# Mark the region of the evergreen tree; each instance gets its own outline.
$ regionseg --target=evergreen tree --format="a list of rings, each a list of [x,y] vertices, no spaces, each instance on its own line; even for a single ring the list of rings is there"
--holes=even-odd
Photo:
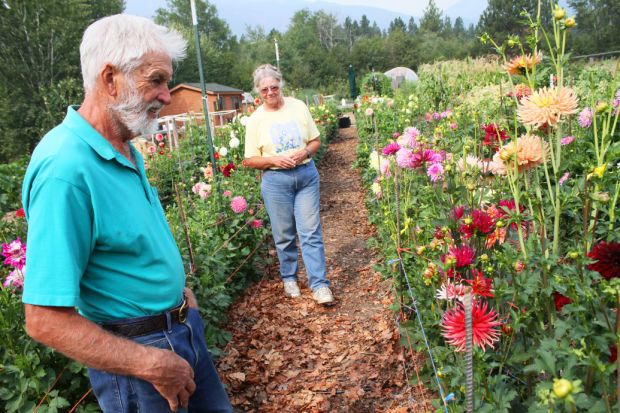
[[[427,7],[424,12],[424,14],[420,21],[420,31],[427,32],[437,33],[437,34],[441,33],[443,29],[442,12],[435,4],[434,0],[429,0]]]
[[[616,0],[568,0],[569,5],[576,11],[576,17],[577,25],[573,30],[576,38],[573,48],[577,53],[584,54],[620,50],[620,3]]]
[[[407,33],[412,37],[416,35],[418,31],[418,27],[413,17],[410,17],[407,27]]]

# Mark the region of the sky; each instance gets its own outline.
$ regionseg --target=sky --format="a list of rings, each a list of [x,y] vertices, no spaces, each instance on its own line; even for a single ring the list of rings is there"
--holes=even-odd
[[[424,10],[428,4],[428,0],[383,0],[379,1],[375,0],[326,0],[328,1],[344,5],[359,5],[375,7],[379,7],[388,10],[413,16],[418,16],[423,15]],[[440,10],[445,10],[458,2],[456,0],[435,0],[435,4]],[[315,0],[307,0],[311,2]]]
[[[418,16],[423,15],[424,10],[428,4],[428,0],[383,0],[379,1],[375,0],[326,0],[335,3],[345,5],[359,5],[377,7],[392,11],[414,16]],[[126,0],[126,13],[133,14],[144,15],[149,9],[153,13],[158,8],[166,6],[166,0]],[[445,10],[458,2],[456,0],[435,0],[435,3],[440,10]],[[211,0],[211,3],[216,5],[223,0]],[[311,2],[316,0],[306,0]]]

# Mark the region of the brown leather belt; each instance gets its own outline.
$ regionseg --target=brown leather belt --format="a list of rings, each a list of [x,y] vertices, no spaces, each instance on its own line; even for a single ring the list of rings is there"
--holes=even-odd
[[[185,323],[189,309],[188,301],[184,298],[183,303],[177,307],[160,314],[134,321],[121,323],[109,322],[99,324],[103,329],[124,337],[131,338],[145,335],[168,329],[168,320],[167,313],[170,313],[170,323]]]

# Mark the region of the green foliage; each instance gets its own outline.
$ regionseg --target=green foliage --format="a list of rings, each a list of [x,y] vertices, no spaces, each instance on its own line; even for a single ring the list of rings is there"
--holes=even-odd
[[[361,86],[363,92],[366,93],[374,94],[378,96],[392,96],[394,92],[391,85],[391,79],[383,73],[370,73],[366,75],[362,81]]]
[[[15,211],[21,208],[21,188],[29,157],[22,157],[21,159],[15,162],[7,164],[0,164],[0,218],[10,211]]]

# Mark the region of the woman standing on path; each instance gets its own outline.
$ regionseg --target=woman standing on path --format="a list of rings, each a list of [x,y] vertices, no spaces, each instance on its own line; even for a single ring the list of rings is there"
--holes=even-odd
[[[280,271],[286,295],[298,298],[301,294],[297,283],[298,265],[296,235],[299,235],[303,260],[314,299],[320,304],[332,303],[333,297],[326,275],[325,254],[319,212],[319,176],[311,156],[321,147],[320,134],[305,104],[297,99],[282,96],[281,89],[283,85],[282,75],[274,66],[267,64],[258,67],[253,74],[254,86],[259,93],[263,103],[251,116],[247,123],[244,166],[264,171],[261,187],[261,193],[269,216],[280,265]]]

